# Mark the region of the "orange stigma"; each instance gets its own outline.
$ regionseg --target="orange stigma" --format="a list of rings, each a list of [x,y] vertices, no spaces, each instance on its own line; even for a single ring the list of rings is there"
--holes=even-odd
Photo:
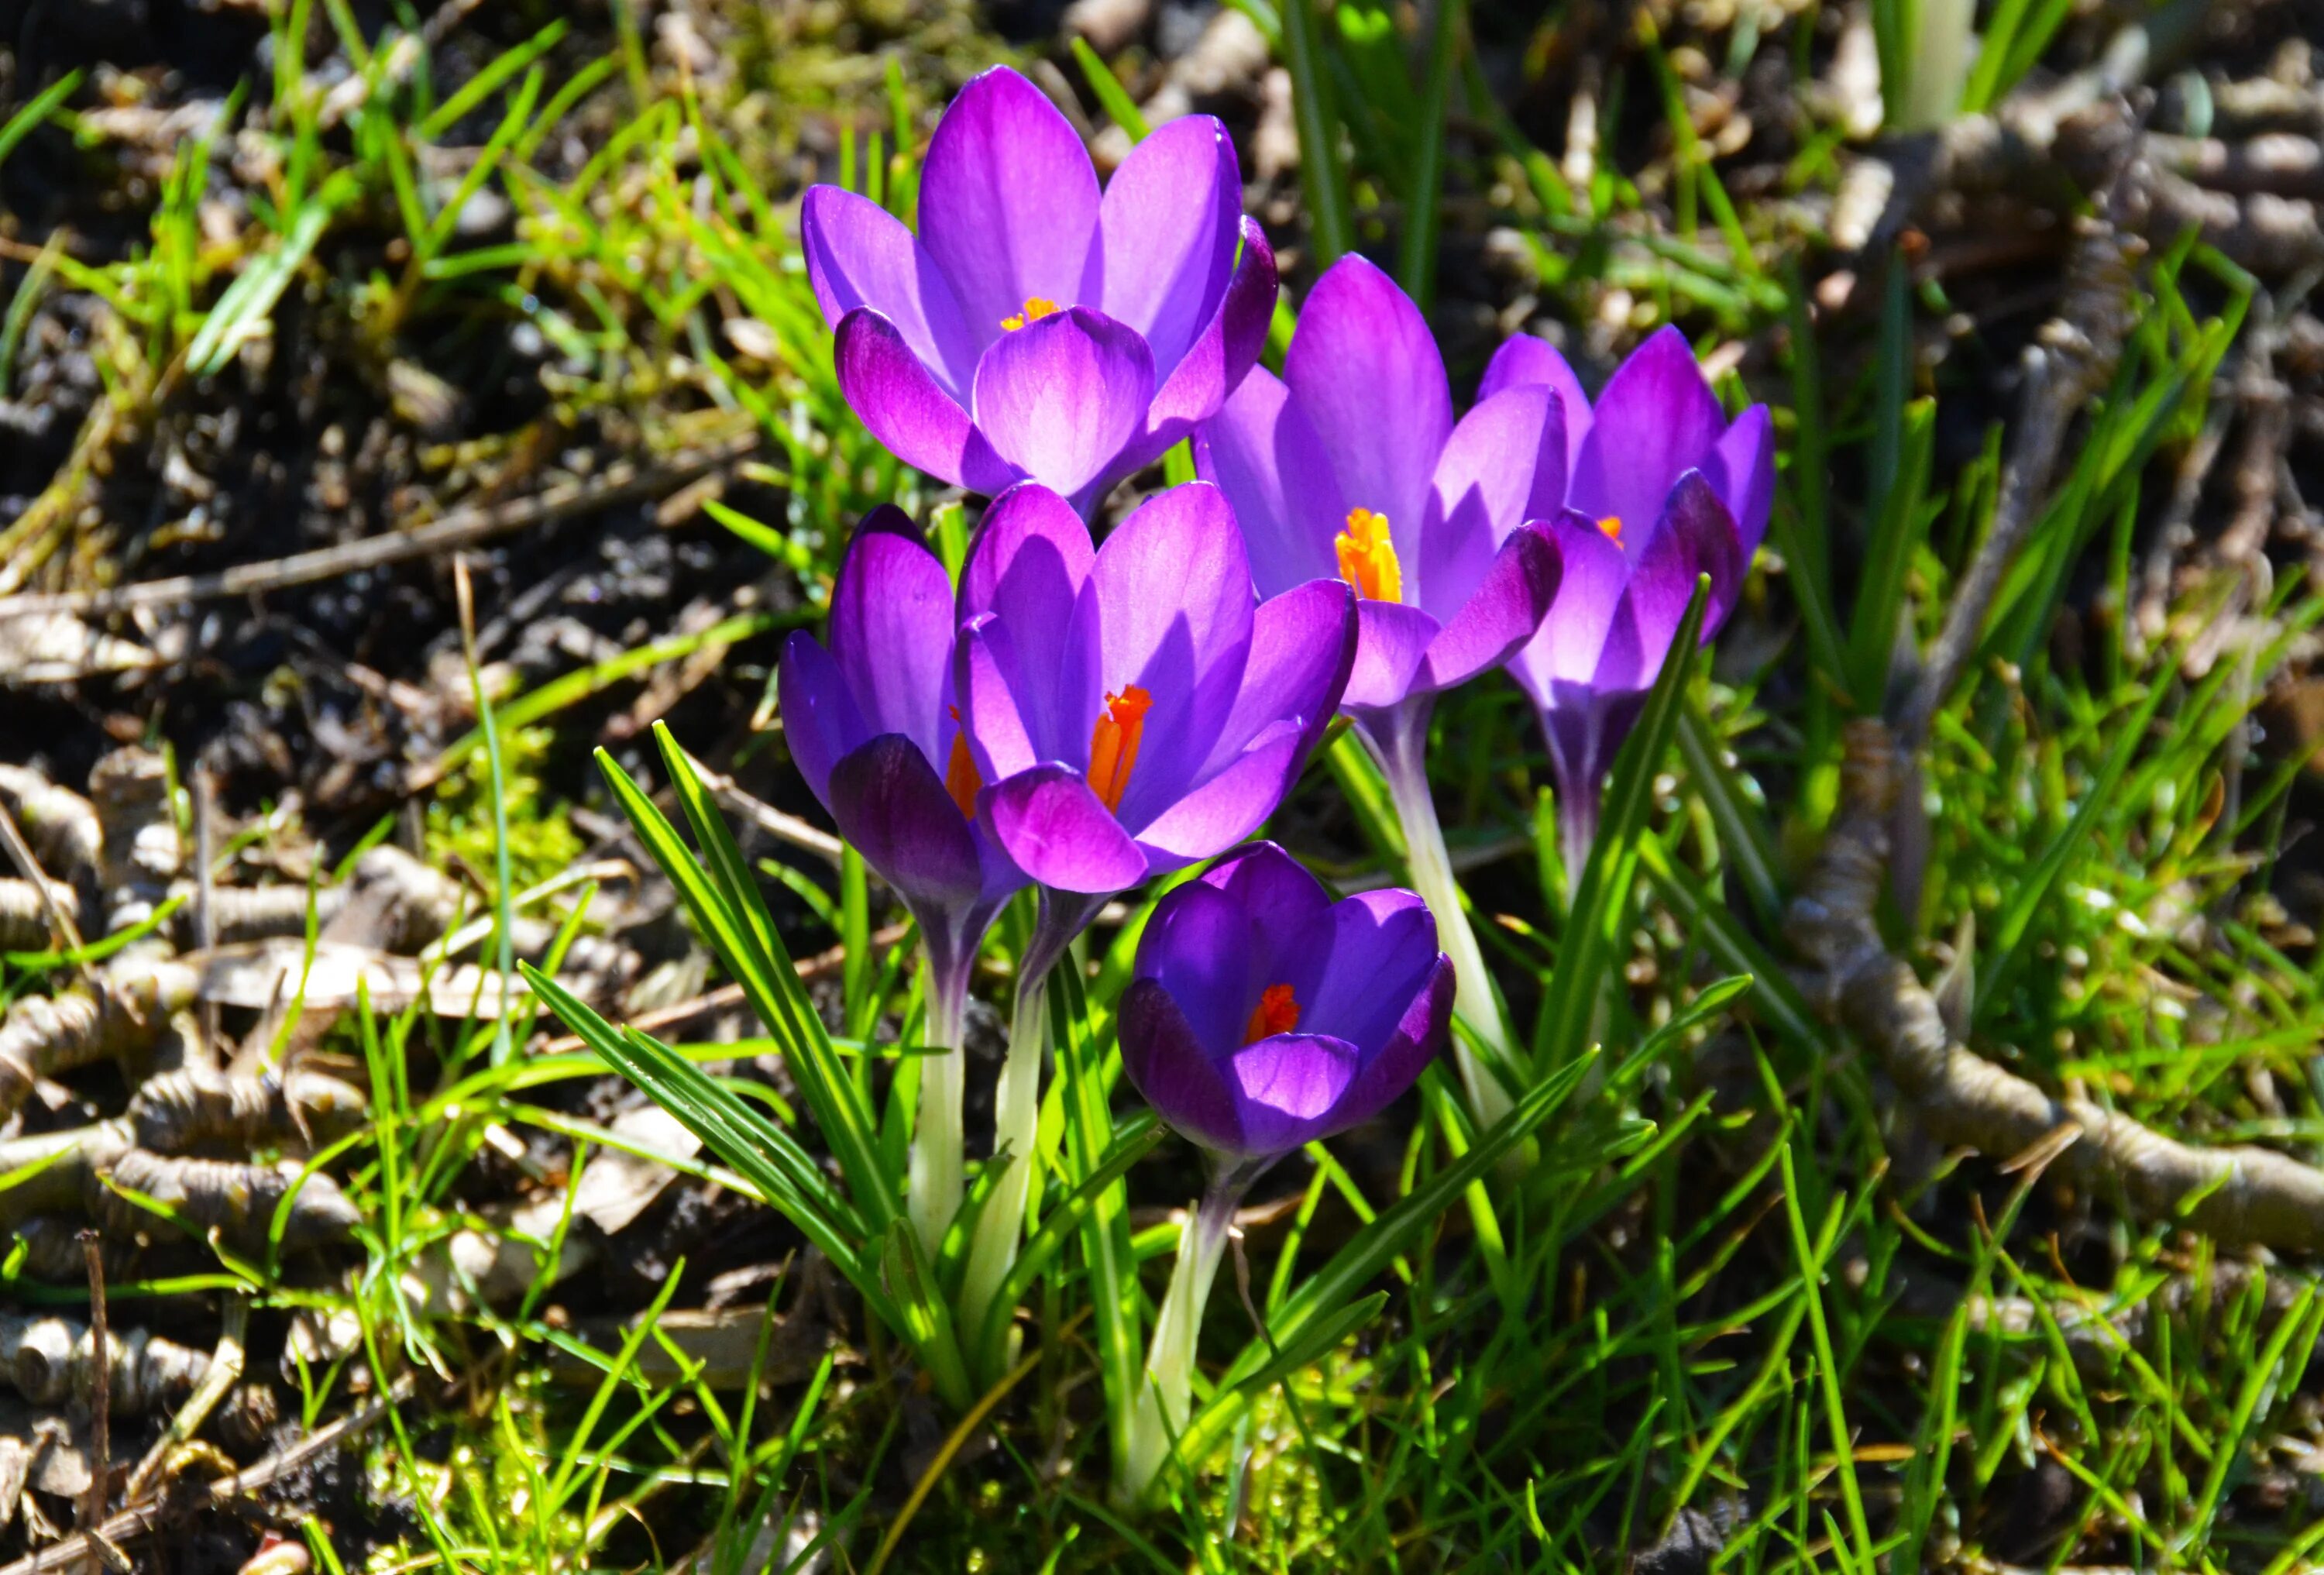
[[[1290,983],[1277,983],[1266,988],[1246,1023],[1244,1044],[1248,1045],[1266,1037],[1296,1030],[1301,1017],[1301,1009]]]
[[[1401,601],[1401,574],[1387,517],[1360,506],[1346,514],[1346,529],[1334,538],[1340,576],[1363,599],[1393,603]]]
[[[945,778],[945,788],[966,820],[974,821],[977,797],[984,784],[966,742],[965,732],[956,732],[950,751]]]
[[[1596,522],[1601,532],[1611,541],[1618,546],[1621,541],[1622,520],[1617,514],[1600,518]]]
[[[1009,316],[1001,319],[1001,326],[1005,330],[1013,331],[1054,314],[1062,309],[1057,303],[1047,298],[1034,296],[1027,298],[1020,313]]]
[[[1107,694],[1104,711],[1093,724],[1087,780],[1109,810],[1118,812],[1140,748],[1144,718],[1153,702],[1148,690],[1132,684],[1118,694]]]

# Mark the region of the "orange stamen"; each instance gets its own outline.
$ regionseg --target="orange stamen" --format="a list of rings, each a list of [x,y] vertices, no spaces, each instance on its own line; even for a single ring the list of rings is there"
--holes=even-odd
[[[1351,511],[1346,517],[1347,529],[1334,537],[1340,576],[1363,599],[1393,603],[1401,601],[1401,568],[1390,535],[1388,520],[1383,515],[1361,507]]]
[[[1247,1022],[1244,1043],[1248,1045],[1266,1037],[1294,1031],[1299,1023],[1302,1009],[1290,983],[1279,983],[1267,987]]]
[[[1610,515],[1600,519],[1597,522],[1598,528],[1611,541],[1619,546],[1621,539],[1622,521],[1619,516]]]
[[[1087,780],[1110,811],[1118,810],[1139,752],[1144,718],[1152,703],[1150,694],[1141,686],[1130,684],[1118,695],[1110,693],[1105,697],[1106,709],[1097,720],[1093,730]]]
[[[984,784],[967,745],[964,732],[955,734],[949,755],[945,778],[945,789],[966,819],[974,820],[977,797]]]
[[[1057,303],[1047,298],[1033,296],[1027,299],[1019,314],[1011,315],[1001,320],[1004,330],[1012,331],[1022,328],[1030,322],[1039,320],[1062,309]]]

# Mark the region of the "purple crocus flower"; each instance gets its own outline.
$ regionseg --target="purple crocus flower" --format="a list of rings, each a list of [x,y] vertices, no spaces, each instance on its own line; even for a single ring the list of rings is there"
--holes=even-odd
[[[803,631],[790,635],[778,673],[779,707],[793,760],[844,838],[899,895],[916,920],[927,959],[927,1045],[955,1053],[930,1055],[922,1066],[919,1140],[913,1147],[910,1198],[915,1222],[933,1253],[961,1196],[960,1110],[963,1083],[959,1053],[968,988],[977,950],[998,909],[1027,880],[975,820],[977,778],[954,700],[954,594],[945,570],[900,510],[886,504],[866,516],[848,547],[833,591],[828,650]]]
[[[1554,609],[1511,668],[1540,708],[1556,775],[1569,876],[1577,879],[1596,829],[1602,780],[1656,677],[1701,575],[1712,582],[1702,637],[1708,641],[1729,615],[1769,518],[1775,475],[1771,421],[1765,405],[1755,405],[1729,423],[1682,334],[1667,326],[1652,336],[1617,369],[1592,408],[1563,356],[1536,336],[1514,336],[1493,356],[1480,392],[1493,398],[1518,389],[1552,390],[1564,409],[1569,459],[1565,506],[1553,521],[1566,573]]]
[[[1408,890],[1370,890],[1333,902],[1317,879],[1274,843],[1260,842],[1162,897],[1148,923],[1119,1018],[1123,1070],[1148,1101],[1176,1128],[1231,1165],[1260,1163],[1368,1119],[1401,1094],[1446,1044],[1454,985],[1452,963],[1437,948],[1437,927],[1424,900]]]
[[[837,378],[851,405],[874,435],[904,462],[972,491],[995,496],[1020,479],[1038,480],[1085,511],[1115,482],[1150,463],[1213,413],[1250,368],[1266,336],[1277,289],[1273,256],[1258,225],[1241,216],[1240,166],[1229,135],[1215,118],[1188,115],[1157,129],[1137,146],[1102,193],[1090,157],[1069,123],[1035,86],[1012,70],[994,67],[966,85],[939,123],[921,173],[918,237],[879,206],[837,187],[815,186],[804,198],[801,228],[811,282],[836,336]]]
[[[1309,294],[1286,360],[1284,381],[1255,369],[1195,439],[1196,466],[1234,502],[1261,591],[1335,571],[1358,591],[1361,640],[1342,705],[1383,769],[1405,834],[1412,878],[1434,911],[1460,981],[1461,1012],[1495,1060],[1512,1062],[1517,1049],[1461,903],[1426,779],[1425,746],[1435,695],[1507,660],[1536,633],[1558,591],[1562,564],[1548,524],[1566,494],[1569,447],[1564,404],[1546,388],[1497,390],[1455,424],[1444,362],[1418,309],[1394,282],[1367,260],[1351,254],[1327,271]],[[1504,1087],[1463,1043],[1456,1053],[1480,1121],[1489,1123],[1511,1106]]]
[[[1142,503],[1094,549],[1085,524],[1054,491],[1028,482],[993,505],[963,572],[956,679],[973,766],[988,784],[979,797],[979,820],[992,843],[1060,902],[1059,927],[1145,878],[1215,855],[1250,834],[1277,807],[1338,705],[1355,651],[1357,618],[1350,588],[1334,579],[1313,580],[1261,602],[1255,594],[1242,537],[1223,493],[1199,482],[1173,488]]]

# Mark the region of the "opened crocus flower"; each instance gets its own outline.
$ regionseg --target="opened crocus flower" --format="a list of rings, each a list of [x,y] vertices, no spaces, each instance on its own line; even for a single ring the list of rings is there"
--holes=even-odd
[[[1566,574],[1552,615],[1511,666],[1540,709],[1558,782],[1563,843],[1569,880],[1577,880],[1596,831],[1603,778],[1656,677],[1701,575],[1711,580],[1702,638],[1710,640],[1733,609],[1748,566],[1767,527],[1775,478],[1771,422],[1765,405],[1754,405],[1730,424],[1682,334],[1665,327],[1633,353],[1612,375],[1592,408],[1557,351],[1531,335],[1513,337],[1494,355],[1482,387],[1495,398],[1521,388],[1553,391],[1563,407],[1570,460],[1565,506],[1554,522]]]
[[[1336,579],[1316,579],[1260,602],[1232,511],[1216,488],[1191,483],[1148,499],[1094,548],[1086,525],[1057,493],[1028,482],[1006,493],[990,509],[962,575],[956,677],[982,824],[993,843],[1043,889],[1038,925],[1020,963],[1016,1025],[998,1096],[997,1142],[1019,1156],[1029,1152],[1036,1118],[1043,983],[1057,957],[1105,900],[1148,877],[1213,856],[1250,834],[1273,811],[1335,711],[1354,655],[1357,626],[1351,592]],[[1014,1254],[1027,1176],[1018,1165],[1002,1178],[979,1220],[962,1303],[972,1321],[984,1315]]]
[[[1566,496],[1569,442],[1563,401],[1544,387],[1497,390],[1455,424],[1443,361],[1418,309],[1378,267],[1352,254],[1328,270],[1307,298],[1279,380],[1254,370],[1195,440],[1197,468],[1234,502],[1262,593],[1318,575],[1338,575],[1358,592],[1361,640],[1342,704],[1383,769],[1403,826],[1413,879],[1434,909],[1459,974],[1462,1018],[1499,1058],[1511,1057],[1515,1047],[1461,904],[1428,788],[1424,754],[1434,695],[1502,663],[1535,636],[1558,590],[1561,563],[1547,523]],[[1510,1106],[1505,1089],[1462,1047],[1460,1065],[1478,1115],[1489,1122]]]
[[[1249,370],[1265,337],[1277,289],[1273,257],[1257,224],[1241,216],[1239,161],[1223,126],[1207,115],[1174,120],[1140,142],[1102,193],[1089,156],[1070,124],[1035,86],[1012,70],[995,67],[965,86],[935,132],[920,177],[918,237],[878,205],[837,187],[816,186],[802,204],[802,240],[816,299],[836,331],[835,368],[844,396],[872,433],[905,463],[975,492],[996,495],[1021,478],[1040,481],[1086,511],[1115,482],[1150,463],[1215,410]]]
[[[849,546],[834,586],[827,649],[803,631],[789,637],[779,672],[779,696],[787,740],[802,774],[846,840],[899,895],[917,922],[924,951],[928,1055],[922,1061],[918,1127],[910,1157],[908,1212],[933,1256],[962,1198],[962,1029],[974,957],[994,916],[1025,879],[974,820],[976,778],[953,699],[954,596],[947,573],[899,509],[884,505],[865,518]]]
[[[1254,1177],[1281,1155],[1371,1118],[1407,1090],[1447,1040],[1455,983],[1452,961],[1437,950],[1437,927],[1425,901],[1410,891],[1380,889],[1333,902],[1321,883],[1280,848],[1263,842],[1238,853],[1163,897],[1149,917],[1118,1018],[1123,1071],[1165,1120],[1208,1151],[1212,1181],[1188,1225],[1157,1322],[1128,1453],[1123,1497],[1141,1497],[1187,1417],[1194,1338],[1234,1208]]]

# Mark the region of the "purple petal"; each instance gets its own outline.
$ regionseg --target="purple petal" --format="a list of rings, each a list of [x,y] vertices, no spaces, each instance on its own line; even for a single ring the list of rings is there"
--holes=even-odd
[[[1406,564],[1417,561],[1420,524],[1432,472],[1452,427],[1449,387],[1441,355],[1419,310],[1388,277],[1367,260],[1352,253],[1326,271],[1310,293],[1286,358],[1285,379],[1315,428],[1333,464],[1345,502],[1387,515],[1397,552]]]
[[[903,734],[933,760],[937,757],[944,708],[950,699],[950,672],[954,640],[953,588],[942,563],[922,545],[908,517],[890,504],[866,517],[848,548],[835,585],[829,633],[832,653],[847,675],[852,692],[870,732]]]
[[[811,635],[801,630],[788,636],[777,674],[779,710],[788,747],[807,786],[827,810],[832,806],[828,781],[836,760],[864,742],[870,732],[853,697],[843,668]]]
[[[1530,334],[1519,334],[1506,340],[1489,362],[1477,394],[1479,404],[1509,388],[1544,385],[1557,394],[1564,409],[1567,475],[1572,476],[1584,439],[1592,423],[1591,408],[1579,379],[1561,354],[1545,341]]]
[[[1234,266],[1241,200],[1240,175],[1233,144],[1223,124],[1210,115],[1188,115],[1157,128],[1139,143],[1111,177],[1100,205],[1097,236],[1076,299],[1094,305],[1147,338],[1157,369],[1174,368],[1216,311]]]
[[[1419,679],[1422,666],[1443,626],[1419,607],[1363,599],[1357,603],[1360,634],[1357,653],[1341,704],[1350,711],[1383,709],[1405,700]]]
[[[955,651],[955,685],[963,727],[967,734],[973,759],[984,782],[1012,777],[1053,756],[1035,724],[1042,714],[1039,705],[1024,695],[1028,684],[1015,653],[1009,626],[989,613],[972,621],[959,631]]]
[[[1249,550],[1254,580],[1261,595],[1277,595],[1309,580],[1337,576],[1337,564],[1333,544],[1347,513],[1321,440],[1285,384],[1266,369],[1254,367],[1195,438],[1193,449],[1200,477],[1222,489],[1231,504]]]
[[[1017,674],[1025,681],[1018,697],[1037,758],[1078,760],[1101,694],[1097,643],[1068,639],[1074,612],[1087,585],[1096,555],[1086,526],[1060,496],[1038,484],[1025,483],[1007,492],[989,509],[962,572],[959,616],[965,622],[990,612],[999,616]],[[1001,774],[1012,774],[1031,760],[1012,762]]]
[[[1282,723],[1254,739],[1246,751],[1192,790],[1176,797],[1159,815],[1139,827],[1137,838],[1155,869],[1163,870],[1212,857],[1250,836],[1274,811],[1299,773],[1307,746],[1306,735],[1294,723]]]
[[[1235,703],[1250,650],[1256,600],[1242,539],[1223,493],[1204,483],[1170,488],[1145,502],[1111,532],[1098,553],[1090,576],[1102,685],[1111,693],[1138,684],[1150,695],[1140,756],[1120,809],[1123,824],[1140,825],[1167,804],[1210,753]]]
[[[998,455],[1020,474],[1073,499],[1100,478],[1142,428],[1153,389],[1153,364],[1146,344],[1132,329],[1086,309],[1074,307],[1004,334],[986,349],[974,374],[973,403],[978,429]]]
[[[830,779],[833,815],[842,835],[924,920],[974,904],[983,895],[984,877],[971,825],[919,748],[899,734],[887,733],[871,740],[835,763]]]
[[[834,353],[837,381],[850,405],[875,438],[901,461],[943,480],[980,492],[997,493],[1016,478],[973,427],[967,411],[936,382],[891,321],[870,308],[859,308],[844,316],[837,329]]]
[[[1257,990],[1286,980],[1281,953],[1283,944],[1323,922],[1333,906],[1329,893],[1314,875],[1276,843],[1262,841],[1240,850],[1210,867],[1195,883],[1219,891],[1249,917],[1249,976],[1258,981]]]
[[[1724,414],[1701,372],[1683,333],[1667,326],[1648,338],[1616,372],[1597,401],[1591,428],[1577,458],[1569,487],[1570,503],[1594,519],[1620,519],[1633,544],[1683,471],[1703,465],[1727,427]]]
[[[1139,978],[1124,991],[1117,1020],[1123,1070],[1138,1091],[1171,1127],[1210,1150],[1230,1154],[1240,1152],[1241,1132],[1234,1100],[1218,1065],[1206,1052],[1178,1003],[1158,981]]]
[[[1565,488],[1563,413],[1557,398],[1543,388],[1511,390],[1473,408],[1454,428],[1435,466],[1417,561],[1405,559],[1405,600],[1423,607],[1442,622],[1452,623],[1477,590],[1506,539],[1526,520],[1548,518],[1563,504]]]
[[[1369,1051],[1385,1042],[1434,967],[1438,956],[1435,923],[1424,901],[1409,890],[1385,889],[1357,894],[1333,905],[1318,924],[1299,935],[1299,949],[1313,958],[1298,998],[1304,1002],[1301,1028],[1337,1036]]]
[[[1342,1132],[1379,1114],[1404,1093],[1448,1044],[1455,984],[1451,960],[1439,953],[1421,987],[1413,994],[1386,1041],[1370,1053],[1333,1113],[1332,1130]]]
[[[1738,417],[1717,445],[1712,464],[1706,467],[1737,524],[1741,559],[1746,572],[1764,537],[1771,511],[1775,474],[1771,418],[1766,405],[1754,405]]]
[[[1274,256],[1256,220],[1244,218],[1241,229],[1241,251],[1222,300],[1176,364],[1157,358],[1157,370],[1164,378],[1149,410],[1146,431],[1116,469],[1122,475],[1152,462],[1215,413],[1252,369],[1268,333],[1277,293],[1277,276]]]
[[[1240,1152],[1255,1156],[1281,1154],[1342,1129],[1350,1123],[1335,1120],[1340,1104],[1363,1067],[1357,1048],[1344,1041],[1321,1035],[1293,1033],[1264,1037],[1233,1055],[1222,1069],[1236,1110],[1240,1131]]]
[[[1135,967],[1136,977],[1159,984],[1177,1006],[1206,1058],[1221,1058],[1241,1046],[1252,1006],[1266,984],[1274,981],[1260,964],[1257,948],[1264,943],[1263,929],[1239,895],[1222,889],[1205,879],[1176,887],[1157,902],[1140,939]]]
[[[1358,603],[1349,587],[1338,580],[1318,578],[1262,603],[1254,615],[1248,658],[1236,695],[1204,770],[1219,768],[1268,725],[1286,720],[1297,723],[1311,748],[1336,710],[1356,657]]]
[[[812,287],[828,324],[835,327],[855,308],[870,307],[897,327],[909,348],[956,402],[964,398],[983,336],[969,332],[950,288],[927,252],[900,221],[869,199],[835,186],[820,185],[810,189],[801,206],[801,239]]]
[[[979,814],[988,834],[1030,879],[1064,891],[1111,895],[1138,883],[1147,873],[1147,859],[1076,769],[1053,763],[1037,766],[989,788],[981,797]]]
[[[1701,471],[1690,471],[1674,486],[1650,537],[1639,549],[1616,626],[1627,618],[1634,631],[1637,666],[1626,669],[1611,647],[1594,678],[1607,687],[1644,687],[1655,681],[1701,575],[1711,577],[1711,606],[1731,605],[1740,582],[1741,567],[1732,520]]]
[[[1647,692],[1642,689],[1602,691],[1590,686],[1561,679],[1551,684],[1542,716],[1561,799],[1574,800],[1586,796],[1593,806],[1617,753],[1642,711]]]
[[[1508,536],[1478,588],[1430,646],[1421,682],[1434,689],[1450,688],[1506,660],[1535,636],[1551,610],[1563,572],[1555,537],[1547,523],[1523,525]]]
[[[1594,522],[1569,510],[1550,523],[1563,566],[1557,595],[1536,635],[1511,662],[1513,672],[1540,705],[1548,705],[1554,682],[1588,683],[1599,670],[1631,571],[1623,551]]]
[[[1040,297],[1062,307],[1074,303],[1097,225],[1100,198],[1094,168],[1069,122],[1035,85],[1008,68],[995,67],[965,85],[937,124],[921,172],[918,207],[921,243],[945,273],[970,331],[981,346],[1003,335],[1003,319],[1022,313],[1028,299]]]

